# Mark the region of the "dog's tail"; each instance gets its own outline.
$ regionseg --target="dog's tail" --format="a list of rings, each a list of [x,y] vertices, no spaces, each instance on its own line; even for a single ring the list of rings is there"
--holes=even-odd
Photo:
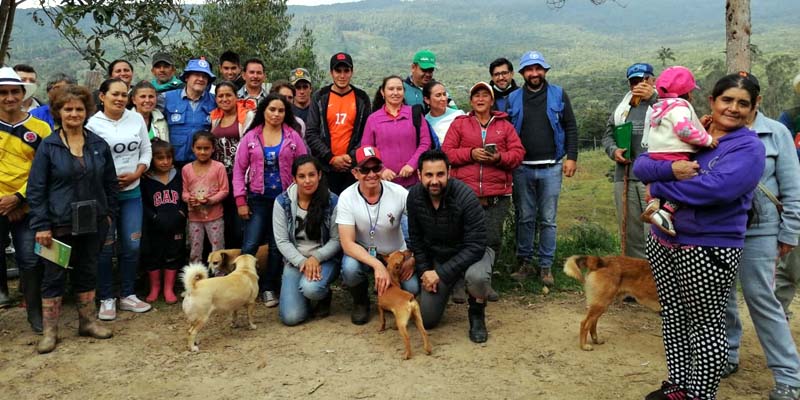
[[[181,279],[185,290],[184,296],[192,295],[190,294],[196,287],[196,283],[201,280],[208,278],[208,271],[205,265],[199,262],[193,262],[183,268]]]
[[[582,283],[584,282],[584,277],[582,273],[578,264],[578,259],[583,256],[570,256],[566,261],[564,265],[563,270],[566,275],[575,279]]]

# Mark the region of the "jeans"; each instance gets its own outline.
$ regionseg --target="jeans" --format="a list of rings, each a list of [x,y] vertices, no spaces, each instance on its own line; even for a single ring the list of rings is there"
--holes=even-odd
[[[257,250],[260,245],[267,243],[269,247],[267,267],[265,271],[259,273],[259,288],[260,292],[267,291],[278,291],[280,284],[282,268],[282,257],[277,248],[274,236],[272,223],[273,215],[273,207],[275,199],[257,195],[248,195],[247,201],[251,214],[249,220],[245,220],[245,229],[242,248],[242,253],[247,254],[256,255]]]
[[[776,382],[795,387],[800,386],[800,358],[781,305],[774,295],[774,284],[775,262],[777,255],[777,236],[757,236],[746,238],[738,275],[742,290],[756,333],[766,357],[767,365],[772,371]],[[734,286],[728,299],[726,314],[726,333],[728,345],[728,362],[739,364],[739,350],[742,334],[742,325],[738,312],[736,298],[737,292]]]
[[[119,200],[120,211],[118,219],[112,223],[108,230],[105,242],[99,256],[97,270],[97,299],[109,299],[114,297],[113,293],[112,258],[115,246],[115,238],[119,240],[118,265],[121,277],[121,283],[120,294],[122,298],[135,294],[134,287],[138,269],[141,240],[143,209],[141,197]]]
[[[556,248],[556,221],[557,207],[562,181],[562,164],[558,163],[551,166],[539,168],[534,168],[523,165],[514,170],[513,177],[513,195],[515,210],[517,246],[517,258],[532,260],[534,255],[533,245],[537,229],[537,219],[540,225],[538,253],[539,261],[538,265],[542,268],[548,268],[552,266]]]
[[[288,326],[298,325],[308,319],[310,308],[309,301],[318,301],[324,299],[330,292],[330,284],[338,278],[340,268],[339,260],[333,259],[320,264],[321,270],[321,279],[317,281],[309,281],[299,269],[289,264],[284,264],[279,305],[279,317],[282,323]]]
[[[341,270],[342,278],[342,282],[347,286],[351,288],[356,286],[367,280],[369,275],[372,274],[372,268],[347,255],[344,255],[342,261],[342,266]],[[419,278],[414,273],[410,278],[400,283],[402,289],[411,293],[415,296],[420,292]]]

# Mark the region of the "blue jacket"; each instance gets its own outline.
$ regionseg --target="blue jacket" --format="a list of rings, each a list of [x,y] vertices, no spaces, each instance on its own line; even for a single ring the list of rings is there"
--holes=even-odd
[[[562,124],[562,119],[565,105],[563,99],[563,88],[546,82],[547,90],[547,115],[551,126],[554,132],[556,149],[555,160],[560,160],[566,153],[566,137],[565,130]],[[518,134],[522,133],[524,85],[508,95],[507,101],[506,110]]]
[[[193,109],[190,101],[186,98],[184,89],[176,89],[164,93],[164,113],[169,129],[169,140],[175,151],[175,161],[185,163],[195,159],[191,149],[192,137],[198,131],[211,129],[210,113],[217,107],[213,96],[206,91],[199,100],[197,107]]]
[[[54,121],[50,112],[50,105],[42,105],[30,111],[30,114],[36,118],[48,123],[51,129],[54,130]]]

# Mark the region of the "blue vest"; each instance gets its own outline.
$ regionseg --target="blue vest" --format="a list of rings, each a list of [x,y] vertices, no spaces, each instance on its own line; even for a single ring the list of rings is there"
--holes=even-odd
[[[563,94],[563,88],[547,82],[547,108],[546,112],[551,126],[554,132],[554,140],[556,148],[555,160],[559,160],[566,154],[565,145],[565,132],[561,124],[564,109]],[[508,97],[507,112],[518,133],[522,133],[523,111],[523,94],[526,89],[522,86],[511,93]]]
[[[284,191],[275,200],[283,209],[287,223],[287,231],[290,232],[290,239],[293,244],[296,244],[294,233],[295,231],[295,219],[291,212],[291,200],[289,199],[288,192]],[[320,227],[321,231],[321,242],[323,245],[327,243],[330,238],[329,228],[334,221],[331,220],[332,212],[336,207],[338,202],[338,196],[331,192],[329,199],[329,206],[325,212],[322,226]]]
[[[176,89],[164,93],[164,113],[169,129],[169,140],[175,151],[175,161],[185,163],[195,159],[191,149],[192,137],[198,131],[209,130],[211,126],[210,112],[217,107],[213,96],[208,92],[204,92],[198,103],[197,107],[193,109],[188,99],[183,98],[183,89]]]

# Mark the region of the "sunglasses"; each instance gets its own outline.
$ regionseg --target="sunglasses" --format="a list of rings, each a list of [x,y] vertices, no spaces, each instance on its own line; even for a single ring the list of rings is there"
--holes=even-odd
[[[371,167],[362,166],[358,168],[359,172],[364,175],[368,175],[370,172],[379,173],[383,170],[383,165],[381,164],[377,164]]]

